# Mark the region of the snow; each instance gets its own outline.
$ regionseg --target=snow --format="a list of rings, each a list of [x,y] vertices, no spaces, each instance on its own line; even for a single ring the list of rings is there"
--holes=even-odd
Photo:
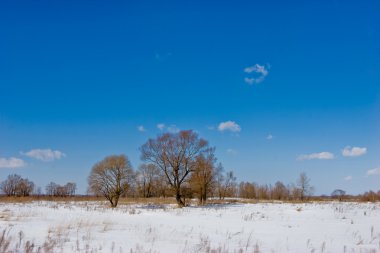
[[[6,229],[8,237],[12,237],[12,247],[17,249],[21,230],[23,243],[29,241],[42,248],[51,243],[54,248],[53,252],[335,252],[380,252],[380,203],[325,202],[307,203],[269,203],[247,204],[224,204],[201,207],[193,206],[180,209],[172,205],[121,205],[113,209],[109,208],[106,202],[33,202],[29,203],[5,203],[0,206],[0,232]]]

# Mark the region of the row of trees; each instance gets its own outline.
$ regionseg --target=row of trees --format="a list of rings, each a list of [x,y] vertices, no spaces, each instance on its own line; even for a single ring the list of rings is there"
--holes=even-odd
[[[150,139],[140,148],[141,158],[144,162],[135,173],[126,155],[116,155],[107,157],[93,166],[88,180],[90,192],[96,195],[101,195],[110,201],[112,207],[116,207],[120,197],[128,193],[132,195],[139,195],[145,197],[159,197],[169,195],[175,196],[177,202],[180,207],[185,206],[185,199],[194,197],[198,198],[200,204],[205,204],[209,196],[221,198],[238,196],[245,198],[272,199],[298,199],[303,200],[313,192],[309,179],[305,173],[301,174],[296,184],[286,187],[282,182],[277,182],[274,187],[268,186],[260,186],[254,183],[243,182],[238,186],[233,171],[225,172],[222,165],[218,163],[215,154],[215,148],[209,146],[206,140],[199,138],[198,134],[189,130],[176,133],[165,133],[154,139]]]
[[[9,175],[5,181],[1,182],[0,187],[1,191],[8,196],[28,196],[32,194],[34,190],[35,186],[35,184],[27,179],[25,179],[20,176],[16,174],[11,174],[13,175]]]
[[[242,198],[253,199],[276,200],[299,200],[303,201],[311,195],[313,194],[314,188],[310,185],[310,180],[305,173],[301,173],[295,185],[294,184],[286,185],[280,181],[277,181],[274,186],[270,185],[260,185],[255,183],[245,182],[240,182],[238,189],[238,196]]]
[[[8,196],[22,196],[41,195],[42,193],[40,188],[36,188],[33,182],[16,174],[8,175],[7,179],[0,183],[0,189],[2,193]],[[46,187],[46,195],[63,197],[70,196],[74,196],[76,189],[76,184],[71,182],[68,183],[62,186],[51,181]]]

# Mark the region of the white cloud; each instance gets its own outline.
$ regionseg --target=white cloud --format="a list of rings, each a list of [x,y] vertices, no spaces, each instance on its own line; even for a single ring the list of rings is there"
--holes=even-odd
[[[241,131],[241,127],[236,123],[233,121],[227,121],[225,122],[221,122],[218,127],[218,130],[222,132],[224,131],[239,132]]]
[[[342,179],[345,181],[351,181],[353,177],[351,176],[347,176]]]
[[[177,133],[181,130],[175,125],[170,125],[172,126],[167,127],[167,131],[171,133]]]
[[[342,151],[342,155],[346,157],[356,157],[361,156],[367,153],[367,148],[365,147],[354,147],[346,146]]]
[[[380,175],[380,167],[378,167],[367,171],[367,174],[366,172],[367,176],[377,175]]]
[[[207,126],[207,129],[211,131],[215,130],[215,127],[213,126]]]
[[[231,155],[236,155],[239,153],[235,150],[230,148],[228,150],[227,148],[227,153]]]
[[[157,128],[161,131],[163,131],[165,127],[165,124],[161,123],[159,123],[158,125],[157,123]]]
[[[270,134],[269,135],[268,134],[266,138],[267,140],[271,140],[275,137],[271,134]]]
[[[333,154],[329,152],[319,152],[321,153],[317,153],[307,154],[299,155],[297,158],[297,160],[301,161],[306,160],[318,159],[323,160],[329,160],[334,159],[334,154]]]
[[[22,154],[31,158],[32,158],[46,162],[60,159],[66,156],[66,154],[62,152],[57,150],[45,149],[34,149],[24,153],[21,152]]]
[[[0,158],[0,168],[18,168],[26,166],[26,163],[21,159],[13,157],[9,157],[11,158]]]
[[[138,131],[142,132],[146,132],[146,130],[143,125],[141,125],[137,127]]]
[[[267,70],[271,67],[268,65],[267,67],[268,69],[266,69],[264,65],[255,64],[255,65],[248,67],[247,66],[244,70],[244,72],[248,74],[255,73],[256,73],[260,75],[256,78],[250,77],[245,77],[244,80],[247,84],[251,85],[256,83],[257,84],[261,83],[269,73],[269,71]]]

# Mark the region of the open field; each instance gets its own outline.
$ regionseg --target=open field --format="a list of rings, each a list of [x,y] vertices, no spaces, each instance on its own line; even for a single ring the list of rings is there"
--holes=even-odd
[[[136,203],[121,204],[115,209],[109,208],[107,202],[93,201],[60,202],[56,201],[34,201],[22,203],[2,203],[0,207],[0,252],[7,252],[206,252],[372,252],[380,252],[380,203],[330,202],[288,203],[269,203],[247,204],[237,203],[209,205],[202,207],[192,206],[179,209],[175,205],[166,203],[162,204]]]

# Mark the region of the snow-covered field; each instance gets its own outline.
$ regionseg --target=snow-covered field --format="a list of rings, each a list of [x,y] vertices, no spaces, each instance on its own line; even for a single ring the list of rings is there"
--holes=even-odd
[[[18,252],[26,252],[27,245],[36,253],[40,247],[40,252],[99,252],[294,252],[380,252],[380,203],[307,203],[303,204],[281,203],[237,204],[216,205],[203,207],[188,207],[180,209],[170,205],[120,205],[115,209],[108,208],[106,203],[92,202],[35,202],[31,203],[4,203],[0,205],[0,252],[6,240],[11,242],[8,249]],[[2,236],[5,240],[1,241]]]

